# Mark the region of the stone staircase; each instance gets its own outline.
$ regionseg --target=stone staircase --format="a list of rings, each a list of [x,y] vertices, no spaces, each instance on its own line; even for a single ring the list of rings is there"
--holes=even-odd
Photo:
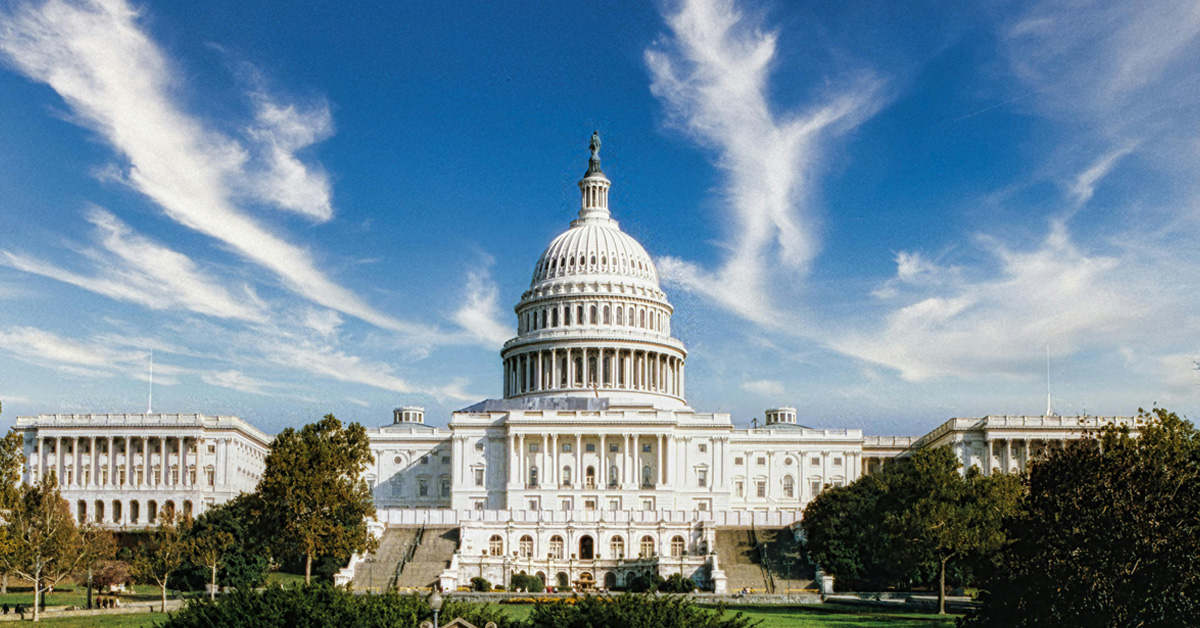
[[[398,572],[394,586],[398,588],[427,588],[436,585],[442,572],[447,568],[459,544],[459,529],[447,527],[429,527],[421,529],[417,537],[417,544],[410,560]]]
[[[355,568],[353,587],[357,589],[384,590],[393,586],[397,568],[405,555],[415,543],[420,532],[420,528],[390,528],[383,533],[377,550]]]
[[[729,528],[716,530],[716,548],[721,569],[725,572],[727,592],[734,593],[746,589],[759,593],[783,593],[813,588],[813,568],[804,557],[790,530],[786,528],[768,529],[740,528]]]

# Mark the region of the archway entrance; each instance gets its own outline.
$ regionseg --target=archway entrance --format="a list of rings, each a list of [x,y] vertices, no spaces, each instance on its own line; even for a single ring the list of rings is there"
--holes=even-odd
[[[594,558],[594,541],[591,536],[585,535],[580,539],[579,546],[579,558],[582,560],[590,560]]]
[[[568,575],[564,572],[560,572],[556,574],[556,581],[557,587],[561,590],[566,590],[569,588],[570,584]]]
[[[610,590],[614,590],[617,586],[617,578],[614,572],[608,572],[604,577],[604,585],[606,589]]]

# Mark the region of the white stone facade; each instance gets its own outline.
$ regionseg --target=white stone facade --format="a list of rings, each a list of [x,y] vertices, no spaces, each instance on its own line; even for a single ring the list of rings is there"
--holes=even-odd
[[[244,492],[252,491],[261,477],[271,438],[237,417],[163,414],[59,414],[17,418],[15,429],[24,434],[25,467],[22,480],[32,483],[54,472],[64,497],[79,520],[97,521],[111,528],[143,528],[154,521],[161,509],[172,508],[181,513],[197,515]]]

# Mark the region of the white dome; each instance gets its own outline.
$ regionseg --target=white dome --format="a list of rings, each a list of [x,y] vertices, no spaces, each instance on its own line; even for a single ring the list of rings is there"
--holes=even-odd
[[[645,250],[635,239],[621,231],[615,220],[591,218],[573,221],[571,228],[554,239],[539,259],[534,271],[531,286],[535,286],[541,282],[563,278],[578,278],[582,275],[602,275],[646,280],[658,288],[658,276],[652,260]]]

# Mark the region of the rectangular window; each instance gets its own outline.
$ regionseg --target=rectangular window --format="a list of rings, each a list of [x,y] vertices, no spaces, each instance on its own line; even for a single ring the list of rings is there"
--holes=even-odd
[[[710,509],[709,502],[706,500],[701,500],[696,503],[696,507],[697,511],[702,512],[708,512]]]
[[[450,457],[448,456],[442,456],[441,459],[441,464],[446,465],[450,464]]]
[[[118,485],[126,485],[126,472],[124,468],[120,468],[122,469],[118,469]]]
[[[608,510],[613,511],[620,511],[620,499],[609,499],[609,506]]]
[[[481,442],[477,442],[474,446],[475,451],[480,452],[484,451],[484,444]]]
[[[530,443],[529,448],[529,452],[534,453],[540,452],[539,451],[539,443]]]
[[[539,502],[535,499],[531,499],[529,502],[529,510],[534,511],[539,510]]]
[[[647,453],[651,453],[652,451],[652,445],[650,444],[643,444],[642,452]]]
[[[484,469],[474,469],[474,478],[475,486],[484,486]]]
[[[766,464],[766,458],[764,457],[761,457],[757,458],[756,462],[758,466],[765,466]]]
[[[840,457],[834,457],[833,461],[833,465],[836,467],[841,467],[842,465],[842,458]]]
[[[586,499],[585,502],[585,510],[592,511],[596,510],[596,499]]]
[[[561,500],[561,510],[568,511],[572,510],[572,500],[568,499]]]
[[[572,452],[572,444],[570,443],[563,443],[562,446],[562,451],[566,453],[568,453]]]
[[[441,498],[449,498],[451,489],[449,481],[443,481],[441,484]]]
[[[211,445],[207,446],[207,453],[210,454],[215,454],[216,452],[216,446],[214,445]]]
[[[702,443],[698,445],[698,449],[699,453],[706,453],[707,451],[707,445],[703,443]]]
[[[703,488],[707,486],[707,470],[699,470],[698,472],[697,483],[699,487]]]
[[[820,466],[820,458],[815,456],[814,456],[810,458],[810,466],[816,467]]]
[[[642,510],[647,511],[654,511],[654,500],[648,498],[642,500]]]
[[[840,480],[836,480],[833,482],[833,486],[836,487],[841,487],[842,485],[842,481]]]
[[[821,481],[812,481],[810,487],[812,496],[815,496],[821,493]]]
[[[481,511],[485,509],[485,504],[484,500],[474,500],[474,509]]]
[[[757,497],[766,497],[766,481],[757,481]]]
[[[596,445],[593,443],[589,443],[585,444],[585,452],[590,453],[595,452],[596,450]]]
[[[428,480],[419,480],[419,497],[428,497]]]
[[[206,469],[205,473],[206,475],[206,482],[209,487],[215,486],[215,473],[213,469]]]
[[[740,466],[744,464],[744,458],[739,456],[740,457],[735,457],[734,462],[735,466]]]
[[[620,446],[617,444],[610,444],[609,447],[609,451],[613,453],[618,453],[620,450]]]
[[[736,481],[735,486],[736,496],[740,498],[744,496],[744,483],[741,481]]]

